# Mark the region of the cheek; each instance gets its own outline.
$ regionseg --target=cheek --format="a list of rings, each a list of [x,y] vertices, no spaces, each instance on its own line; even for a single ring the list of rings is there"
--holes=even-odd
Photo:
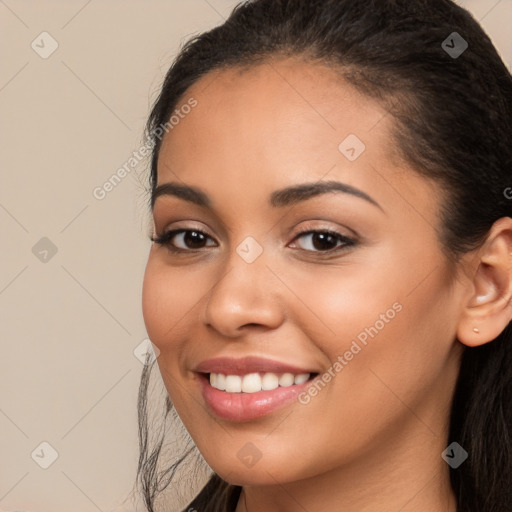
[[[392,389],[399,389],[415,400],[433,383],[442,370],[454,338],[453,298],[450,293],[449,281],[437,254],[429,254],[430,268],[426,268],[423,261],[407,253],[383,249],[377,256],[373,253],[372,262],[348,260],[346,265],[318,270],[312,280],[310,271],[288,270],[287,281],[302,301],[290,296],[295,312],[293,317],[310,339],[323,353],[336,376],[343,374],[343,377],[331,379],[333,392],[342,392],[348,401],[346,393],[355,399],[350,409],[363,411],[364,406],[386,404],[391,392],[379,377]]]
[[[179,367],[180,355],[184,350],[180,340],[185,339],[182,334],[187,327],[186,315],[197,301],[192,292],[196,289],[190,285],[190,279],[185,277],[186,273],[177,271],[167,266],[154,256],[150,254],[145,271],[142,290],[142,309],[146,330],[151,341],[160,351],[157,361],[161,376],[171,400],[180,410],[186,409],[181,404],[183,398],[179,392],[182,386],[179,381],[180,371]]]
[[[290,267],[282,278],[295,295],[285,291],[288,305],[294,312],[293,318],[331,361],[350,348],[351,340],[358,339],[363,343],[369,337],[368,330],[374,331],[374,325],[379,332],[388,330],[388,324],[394,320],[400,308],[401,289],[399,279],[394,278],[379,264],[354,257],[348,257],[343,264],[313,268]]]
[[[156,259],[150,256],[146,268],[142,289],[142,312],[148,335],[152,342],[161,350],[172,338],[169,334],[175,324],[183,313],[185,294],[188,288],[180,285],[181,281],[174,279],[175,273],[171,273],[162,265],[157,262]]]
[[[154,256],[150,256],[145,271],[142,292],[142,311],[146,329],[151,340],[161,351],[175,339],[173,332],[185,323],[187,313],[192,309],[197,300],[197,287],[191,285],[191,281],[185,272],[179,272],[163,264]]]
[[[142,290],[142,312],[147,332],[152,342],[158,345],[157,341],[162,337],[157,335],[162,329],[166,317],[162,315],[162,311],[165,310],[165,304],[161,304],[167,300],[166,295],[162,286],[162,280],[150,255],[145,271]]]

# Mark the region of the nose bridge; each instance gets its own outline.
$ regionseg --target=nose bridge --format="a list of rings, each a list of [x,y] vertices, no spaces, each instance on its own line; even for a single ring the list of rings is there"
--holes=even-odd
[[[215,328],[225,336],[235,336],[239,334],[238,329],[248,324],[256,324],[275,328],[282,320],[281,306],[276,296],[277,284],[273,275],[267,267],[268,258],[262,244],[251,236],[247,236],[237,245],[232,248],[222,267],[222,272],[217,283],[211,289],[205,308],[205,322]]]
[[[219,285],[223,284],[234,290],[239,287],[246,290],[256,297],[260,293],[264,293],[265,283],[267,283],[271,274],[267,267],[269,256],[268,250],[264,249],[264,243],[261,236],[258,241],[254,236],[247,235],[239,242],[231,247],[225,261],[224,267],[223,278],[219,280]]]

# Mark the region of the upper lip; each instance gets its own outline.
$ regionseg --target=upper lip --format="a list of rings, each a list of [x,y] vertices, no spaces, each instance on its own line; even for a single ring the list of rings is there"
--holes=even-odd
[[[244,375],[250,373],[262,372],[285,373],[299,374],[312,373],[317,373],[312,370],[291,365],[279,361],[253,356],[249,356],[241,358],[222,357],[205,360],[201,362],[196,366],[195,371],[201,373],[220,373],[228,375]]]

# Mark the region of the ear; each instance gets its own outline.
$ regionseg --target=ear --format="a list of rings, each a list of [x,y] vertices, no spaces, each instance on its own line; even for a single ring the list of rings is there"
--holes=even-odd
[[[470,264],[473,270],[468,282],[468,296],[458,325],[457,334],[458,340],[465,345],[472,347],[482,345],[495,339],[505,328],[512,319],[512,217],[503,217],[494,223],[484,244],[476,253]]]

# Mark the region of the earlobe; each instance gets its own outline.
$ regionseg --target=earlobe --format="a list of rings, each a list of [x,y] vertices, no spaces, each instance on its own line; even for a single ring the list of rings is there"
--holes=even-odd
[[[512,319],[512,218],[504,217],[494,223],[485,242],[481,248],[477,250],[477,258],[471,260],[473,278],[468,278],[467,286],[471,288],[471,296],[464,306],[457,330],[457,339],[466,346],[479,346],[494,340],[505,328]]]

